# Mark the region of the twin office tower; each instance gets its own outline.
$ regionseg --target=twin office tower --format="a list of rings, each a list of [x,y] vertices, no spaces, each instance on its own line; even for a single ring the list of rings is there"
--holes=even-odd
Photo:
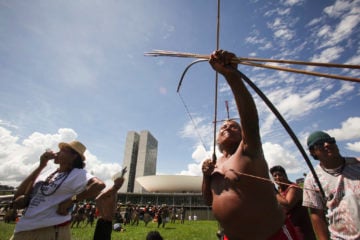
[[[123,167],[127,167],[128,172],[125,176],[125,180],[123,185],[120,190],[120,192],[124,192],[141,193],[146,192],[139,183],[136,182],[136,178],[143,176],[156,175],[157,150],[158,142],[151,134],[148,130],[144,130],[139,133],[132,131],[128,132],[126,140],[124,156]]]

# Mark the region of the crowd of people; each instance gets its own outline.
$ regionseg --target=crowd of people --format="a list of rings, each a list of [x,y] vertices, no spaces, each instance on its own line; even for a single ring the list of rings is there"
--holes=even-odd
[[[220,226],[221,232],[218,236],[225,240],[251,239],[278,240],[324,240],[333,239],[360,240],[360,158],[342,156],[337,146],[335,138],[324,132],[317,131],[309,135],[307,143],[311,156],[320,163],[315,168],[321,187],[321,189],[312,173],[307,174],[303,188],[288,179],[285,169],[281,166],[274,166],[270,170],[265,159],[260,134],[258,112],[253,98],[244,83],[244,75],[237,70],[237,65],[233,63],[234,54],[223,50],[217,50],[211,56],[209,62],[213,69],[223,75],[233,93],[240,118],[240,123],[230,119],[223,123],[217,135],[217,144],[221,154],[220,158],[206,159],[202,166],[203,177],[202,192],[206,204],[212,207],[212,211]],[[138,224],[141,218],[146,224],[155,219],[158,223],[157,227],[164,227],[176,211],[165,205],[159,206],[146,206],[142,208],[131,206],[127,207],[123,218],[117,205],[117,192],[124,181],[124,173],[114,180],[113,186],[104,191],[105,185],[102,181],[85,170],[85,146],[77,141],[59,144],[59,152],[46,151],[41,155],[39,165],[19,186],[14,196],[14,207],[26,210],[16,225],[12,240],[33,239],[58,239],[71,240],[70,224],[77,214],[81,215],[86,213],[90,215],[88,222],[92,225],[94,217],[98,217],[93,239],[111,239],[114,219],[119,231],[124,230],[121,224]],[[86,208],[80,207],[73,209],[72,205],[88,199],[95,199],[97,206]],[[44,170],[51,159],[59,166],[56,171],[47,174]],[[163,239],[156,231],[148,234],[145,239]],[[185,217],[185,210],[179,214],[182,224]],[[270,180],[270,174],[274,180]]]

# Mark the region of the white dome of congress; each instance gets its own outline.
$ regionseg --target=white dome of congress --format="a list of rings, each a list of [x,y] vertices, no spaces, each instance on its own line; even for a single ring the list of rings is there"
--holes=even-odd
[[[202,176],[173,175],[152,175],[150,176],[145,176],[136,178],[136,180],[146,191],[151,192],[173,193],[174,192],[178,193],[189,192],[201,192],[202,180]]]

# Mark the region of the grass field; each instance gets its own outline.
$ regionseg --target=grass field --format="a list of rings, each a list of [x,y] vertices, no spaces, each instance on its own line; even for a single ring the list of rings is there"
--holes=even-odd
[[[146,228],[144,222],[140,222],[139,226],[135,226],[125,225],[126,232],[112,232],[112,240],[145,240],[147,233],[155,230],[159,231],[165,240],[208,240],[217,239],[216,234],[218,226],[216,221],[187,221],[183,224],[178,223],[167,223],[165,228],[157,228],[157,223],[150,222]],[[92,227],[88,226],[86,227],[72,228],[72,240],[92,240],[96,222]],[[10,224],[5,224],[2,220],[0,223],[0,240],[8,240],[11,236],[13,232],[15,225],[14,223]]]

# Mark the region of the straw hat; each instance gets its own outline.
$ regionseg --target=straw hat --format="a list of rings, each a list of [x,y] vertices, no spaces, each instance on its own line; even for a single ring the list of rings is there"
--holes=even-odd
[[[73,141],[69,143],[62,142],[58,145],[61,150],[64,147],[69,147],[75,151],[80,155],[84,162],[85,158],[86,159],[84,155],[85,150],[86,152],[86,148],[81,142],[77,141]]]

